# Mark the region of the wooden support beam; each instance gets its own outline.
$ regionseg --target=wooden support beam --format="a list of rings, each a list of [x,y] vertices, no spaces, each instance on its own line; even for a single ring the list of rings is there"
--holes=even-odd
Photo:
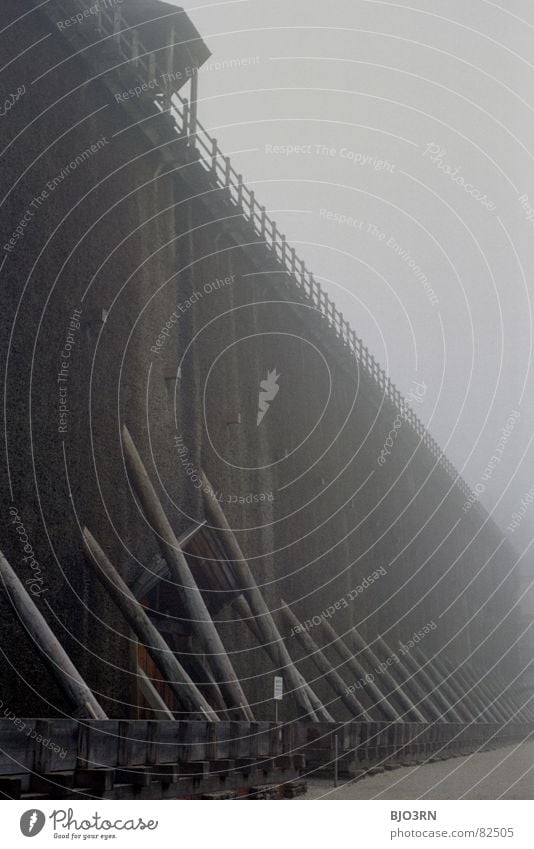
[[[501,712],[505,717],[504,721],[509,721],[511,715],[515,714],[516,718],[527,722],[532,721],[523,707],[520,706],[515,696],[497,672],[493,672],[483,680],[481,682],[492,695],[494,703],[498,704]],[[478,678],[473,671],[471,676],[478,681]]]
[[[231,603],[239,618],[251,631],[258,643],[268,654],[275,668],[278,668],[279,660],[276,647],[271,643],[264,641],[255,618],[243,594],[232,596]],[[300,681],[300,687],[306,691],[314,710],[320,721],[329,722],[334,722],[334,719],[319,699],[311,687],[297,668],[296,673]],[[234,587],[234,579],[228,568],[228,564],[222,564],[227,567],[224,571],[214,570],[211,574],[215,584],[222,592]]]
[[[479,716],[485,721],[499,723],[505,721],[509,718],[506,710],[498,707],[496,698],[491,698],[487,699],[482,693],[479,682],[469,680],[464,670],[459,665],[455,670],[452,663],[446,659],[442,658],[445,667],[450,673],[455,675],[456,679],[465,693],[469,695],[471,702],[478,712]]]
[[[441,685],[447,688],[450,693],[452,693],[453,703],[458,712],[462,715],[464,722],[472,723],[477,720],[479,711],[471,708],[465,699],[465,695],[463,690],[440,662],[438,658],[433,654],[431,662],[419,646],[414,649],[416,656],[422,659],[423,664],[428,664],[427,668],[431,667]]]
[[[78,716],[104,720],[108,718],[90,689],[73,664],[43,616],[21,582],[4,555],[0,552],[0,575],[8,597],[25,629],[61,687],[77,710]]]
[[[150,570],[146,568],[138,577],[132,586],[132,593],[139,599],[149,593],[160,580],[170,573],[166,560],[163,560]],[[183,533],[177,540],[180,550],[206,523],[204,519],[202,522],[193,526]]]
[[[362,653],[368,660],[372,667],[374,667],[377,675],[380,675],[386,686],[392,691],[388,694],[388,698],[395,697],[402,706],[406,713],[407,718],[412,721],[426,722],[425,718],[415,706],[403,687],[400,686],[391,675],[388,669],[382,669],[382,664],[374,652],[354,627],[350,633],[355,644],[357,651]]]
[[[397,721],[401,720],[400,715],[388,699],[381,691],[376,683],[370,680],[366,670],[360,663],[348,647],[344,641],[335,631],[330,623],[326,620],[324,616],[321,616],[321,626],[332,646],[339,656],[347,665],[356,678],[361,680],[362,686],[366,691],[378,710],[383,714],[386,720]]]
[[[171,21],[169,29],[169,42],[167,46],[167,55],[166,59],[167,73],[167,79],[164,83],[165,99],[165,108],[170,109],[172,102],[173,86],[171,82],[174,78],[174,53],[175,31],[175,23]]]
[[[480,681],[477,681],[475,677],[470,678],[465,667],[460,665],[457,670],[457,677],[466,690],[470,691],[473,700],[483,715],[491,722],[507,722],[516,711],[511,705],[507,705],[505,694],[501,692],[493,695],[485,692]],[[450,663],[447,668],[451,668]]]
[[[189,136],[189,143],[192,148],[197,146],[196,134],[197,130],[198,91],[198,68],[194,68],[190,81],[190,113]]]
[[[506,722],[509,718],[506,711],[498,706],[498,697],[496,693],[492,698],[491,694],[486,695],[482,690],[481,683],[469,675],[465,667],[459,668],[455,671],[450,661],[446,658],[442,658],[442,662],[446,669],[451,674],[455,674],[464,691],[469,691],[475,705],[481,715],[491,722]]]
[[[431,721],[435,720],[442,721],[443,717],[442,712],[439,707],[435,703],[431,695],[423,690],[417,681],[404,664],[400,652],[393,652],[386,640],[381,636],[377,636],[377,643],[385,653],[385,657],[396,657],[395,663],[391,666],[392,672],[402,686],[411,693],[418,704],[418,708],[421,712],[427,714],[426,719]]]
[[[418,675],[441,708],[443,712],[444,717],[450,721],[460,723],[464,722],[462,718],[453,706],[440,687],[431,678],[426,669],[420,666],[412,652],[408,652],[404,658],[406,664],[414,673]],[[399,646],[403,645],[399,642]]]
[[[257,623],[247,602],[243,595],[235,597],[232,601],[232,605],[241,619],[249,628],[255,637],[258,643],[266,652],[269,656],[274,666],[278,667],[278,657],[277,652],[272,643],[263,641],[262,636],[257,626]],[[313,708],[317,715],[320,721],[329,722],[334,722],[335,720],[317,696],[310,685],[306,681],[298,669],[295,671],[300,681],[300,687],[306,691]]]
[[[371,722],[371,717],[355,696],[351,692],[339,674],[333,667],[328,659],[299,621],[285,602],[281,599],[281,614],[285,618],[288,628],[293,630],[296,638],[301,644],[310,659],[345,706],[356,718]]]
[[[462,703],[455,690],[450,686],[450,680],[444,678],[426,657],[419,647],[414,647],[412,653],[420,667],[426,673],[433,683],[435,688],[439,690],[446,697],[450,704],[453,711],[458,718],[454,720],[463,723],[473,721],[471,715],[467,709]]]
[[[232,716],[230,714],[219,687],[214,677],[208,664],[202,663],[198,655],[194,660],[195,664],[200,668],[202,675],[207,687],[209,687],[209,692],[212,698],[212,701],[216,703],[216,707],[221,720],[232,720]]]
[[[240,710],[247,721],[253,721],[254,717],[246,697],[191,571],[136,448],[127,427],[123,425],[123,443],[128,470],[146,517],[154,532],[163,555],[168,563],[172,578],[181,592],[184,604],[191,617],[191,625],[213,670],[217,682],[228,706]]]
[[[283,669],[291,688],[300,707],[314,722],[318,720],[306,689],[302,687],[302,677],[299,676],[272,616],[259,589],[235,536],[228,523],[205,473],[203,473],[203,493],[205,510],[209,522],[218,532],[229,557],[237,585],[244,595],[255,618],[263,643],[272,643],[277,659],[276,666]]]
[[[166,682],[180,700],[189,710],[203,713],[210,721],[219,721],[218,716],[200,692],[157,629],[153,626],[144,610],[87,528],[83,529],[83,537],[85,550],[98,578],[111,597],[158,667],[165,676]]]
[[[148,676],[142,668],[138,665],[137,670],[138,683],[141,693],[154,713],[152,719],[170,720],[174,720],[174,716]]]
[[[456,692],[471,715],[471,719],[477,722],[486,722],[491,721],[481,708],[477,705],[476,700],[473,695],[465,685],[458,674],[458,670],[454,668],[452,664],[450,666],[443,656],[433,655],[431,660],[437,669],[444,677],[448,677],[452,687]]]

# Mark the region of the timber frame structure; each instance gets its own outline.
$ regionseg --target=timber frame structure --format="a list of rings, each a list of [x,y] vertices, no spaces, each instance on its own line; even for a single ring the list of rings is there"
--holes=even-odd
[[[8,798],[288,798],[298,793],[306,776],[338,771],[351,780],[385,769],[447,758],[528,739],[534,732],[534,710],[514,681],[502,681],[497,670],[451,659],[445,651],[427,655],[421,645],[406,653],[392,641],[386,628],[371,635],[355,627],[335,629],[323,612],[311,629],[303,616],[281,599],[274,614],[243,545],[216,495],[218,481],[209,479],[211,468],[200,467],[202,518],[176,528],[148,466],[151,459],[134,441],[135,425],[125,414],[120,430],[121,456],[138,514],[137,524],[159,550],[159,558],[136,574],[115,561],[106,537],[82,514],[80,534],[88,580],[98,585],[134,645],[133,673],[139,695],[138,718],[113,716],[114,700],[88,681],[65,648],[60,633],[22,583],[11,560],[0,553],[0,576],[12,613],[30,637],[39,660],[53,676],[69,710],[63,716],[42,718],[0,717],[0,792]],[[272,290],[289,302],[290,311],[304,306],[310,313],[310,335],[320,339],[348,374],[357,371],[410,426],[412,436],[457,495],[469,496],[469,488],[303,262],[199,120],[197,113],[198,74],[191,75],[189,100],[182,93],[184,66],[200,67],[210,53],[184,12],[168,27],[169,7],[154,0],[131,0],[113,8],[99,7],[92,31],[75,26],[60,33],[133,122],[159,152],[162,169],[190,165],[203,182],[205,194],[224,209],[225,220],[236,220],[248,235],[242,252],[258,251],[269,272],[277,275]],[[230,607],[283,681],[293,717],[277,723],[260,718],[261,702],[250,700],[217,618],[224,607]],[[40,11],[53,23],[85,8],[81,0],[52,0]],[[170,582],[176,590],[171,613],[158,607],[158,589]],[[142,87],[139,97],[121,99],[121,92]],[[165,378],[173,392],[179,379],[176,373]],[[184,166],[183,180],[194,180]],[[303,673],[302,651],[309,665]],[[198,652],[187,649],[193,639]]]

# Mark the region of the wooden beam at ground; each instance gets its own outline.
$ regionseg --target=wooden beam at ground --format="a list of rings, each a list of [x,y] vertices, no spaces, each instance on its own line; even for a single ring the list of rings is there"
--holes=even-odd
[[[141,693],[147,702],[154,714],[152,718],[162,720],[167,719],[174,720],[174,716],[152,682],[148,677],[142,668],[138,665],[137,670],[138,683]]]
[[[127,466],[145,515],[155,534],[159,545],[171,571],[171,575],[180,590],[185,606],[191,617],[191,625],[213,670],[215,678],[228,706],[241,711],[247,720],[253,721],[254,717],[246,697],[191,571],[144,466],[127,427],[123,425],[123,442]]]
[[[76,708],[79,716],[104,720],[108,718],[90,689],[73,664],[43,616],[21,582],[4,555],[0,552],[0,575],[9,599],[27,632],[62,689]]]
[[[165,681],[179,699],[189,710],[203,713],[207,719],[218,721],[218,716],[200,692],[157,629],[153,625],[142,607],[87,528],[83,529],[83,537],[85,550],[98,578],[146,649],[158,667],[165,676]]]
[[[371,718],[365,709],[349,689],[339,674],[333,667],[328,659],[284,601],[281,600],[281,613],[284,617],[288,626],[302,646],[310,659],[345,706],[356,718],[371,722]]]
[[[272,643],[277,659],[276,666],[283,669],[300,708],[312,721],[317,721],[317,717],[306,689],[302,687],[302,678],[299,676],[272,616],[260,591],[235,536],[228,523],[205,473],[203,473],[203,493],[206,515],[212,527],[217,530],[231,561],[231,567],[237,581],[237,585],[245,597],[254,616],[263,643]]]
[[[324,616],[321,616],[321,626],[333,648],[355,676],[357,680],[361,680],[363,689],[365,689],[379,711],[381,711],[387,720],[396,721],[400,721],[401,717],[395,708],[381,691],[376,683],[369,680],[366,670],[360,663],[343,640],[335,631],[330,623],[326,620]]]

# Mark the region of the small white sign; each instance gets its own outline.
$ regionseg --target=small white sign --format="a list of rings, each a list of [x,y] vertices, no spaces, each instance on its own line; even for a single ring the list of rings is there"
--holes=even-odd
[[[279,676],[274,676],[274,700],[283,700],[283,677]]]

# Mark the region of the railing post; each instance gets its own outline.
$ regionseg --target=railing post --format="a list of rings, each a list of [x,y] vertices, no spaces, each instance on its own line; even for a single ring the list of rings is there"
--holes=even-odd
[[[323,312],[328,322],[329,303],[329,299],[328,295],[326,291],[322,291],[323,307]]]
[[[148,82],[151,83],[156,77],[156,62],[154,53],[150,53],[149,55],[148,70],[148,74],[149,78]]]
[[[271,238],[273,250],[275,250],[275,248],[277,237],[277,226],[275,221],[272,221]]]
[[[195,143],[197,128],[197,118],[198,96],[198,70],[193,68],[193,73],[191,77],[190,88],[190,104],[191,112],[190,116],[189,137],[190,146],[195,147]]]
[[[266,210],[265,206],[261,206],[261,229],[260,231],[262,239],[264,239],[265,241],[266,235]]]
[[[238,204],[241,209],[243,208],[243,178],[241,174],[238,174]]]
[[[170,109],[173,88],[171,82],[174,71],[174,46],[175,30],[174,23],[172,23],[170,33],[166,66],[168,79],[163,82],[163,86],[165,94],[165,102],[164,104],[166,109]]]
[[[138,67],[139,63],[139,34],[137,29],[134,29],[132,35],[132,55],[134,67]]]
[[[113,17],[113,38],[116,44],[120,46],[120,34],[122,15],[121,8],[114,8]]]
[[[320,312],[321,310],[321,306],[322,290],[320,284],[313,277],[313,281],[315,288],[315,301]]]
[[[217,168],[218,146],[216,138],[212,139],[211,163],[211,169],[215,177],[216,175]]]
[[[182,135],[187,141],[189,134],[189,116],[190,112],[189,105],[186,100],[183,104],[183,118]]]

